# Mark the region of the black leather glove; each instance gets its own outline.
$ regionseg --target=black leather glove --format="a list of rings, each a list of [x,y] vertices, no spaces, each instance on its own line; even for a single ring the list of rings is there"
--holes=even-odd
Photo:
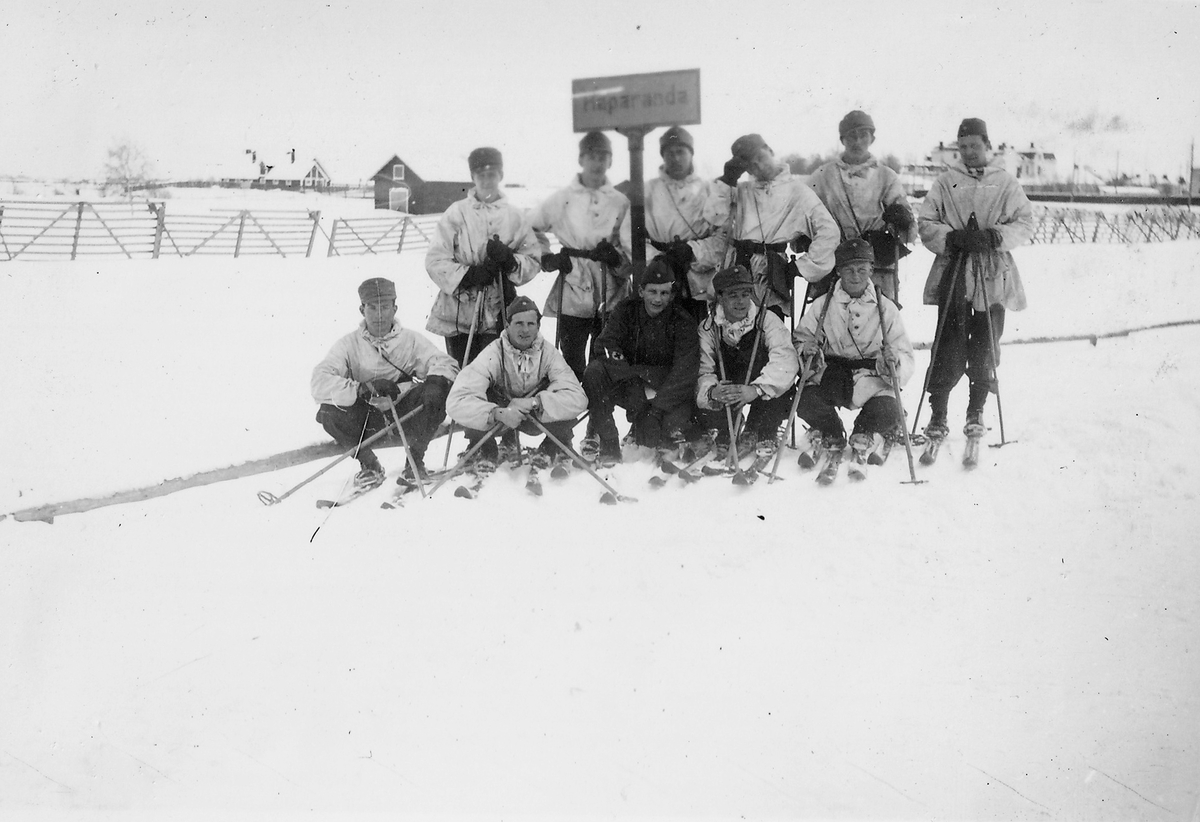
[[[685,276],[696,256],[687,242],[683,240],[677,240],[668,244],[667,248],[662,253],[678,279]]]
[[[497,235],[487,241],[486,256],[489,263],[493,263],[498,269],[502,275],[507,275],[516,269],[518,265],[514,252],[505,244],[500,241]]]
[[[723,174],[717,179],[731,187],[736,187],[738,180],[748,169],[747,164],[741,159],[737,157],[733,157],[724,164]]]
[[[981,252],[993,250],[999,246],[1001,239],[999,232],[995,229],[974,230],[970,229],[953,229],[946,236],[946,244],[947,250],[955,250],[967,252]]]
[[[374,396],[387,397],[393,400],[399,399],[400,393],[399,384],[395,381],[384,378],[378,378],[366,382],[360,383],[358,389],[358,395],[364,399],[368,399]]]
[[[556,254],[547,253],[541,256],[541,264],[544,271],[551,272],[558,271],[565,275],[571,273],[573,265],[570,257],[564,250]]]
[[[473,265],[469,266],[467,272],[460,282],[458,287],[463,290],[482,287],[492,283],[496,278],[497,270],[486,264]]]
[[[445,403],[453,383],[444,376],[432,375],[427,377],[423,385],[421,401],[425,408],[425,412],[440,417],[444,416],[445,410]]]
[[[790,242],[791,248],[795,253],[800,254],[806,253],[809,249],[812,242],[812,238],[802,233],[798,233]]]
[[[885,207],[882,215],[884,222],[893,226],[898,234],[906,232],[910,229],[913,223],[912,215],[908,208],[899,203],[893,203]]]
[[[617,268],[621,266],[623,262],[623,258],[615,246],[606,238],[601,240],[594,248],[592,253],[595,260],[611,268]]]

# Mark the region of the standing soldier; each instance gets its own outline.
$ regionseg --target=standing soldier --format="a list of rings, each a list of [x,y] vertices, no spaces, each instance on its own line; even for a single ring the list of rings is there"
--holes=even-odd
[[[728,217],[730,188],[699,178],[693,167],[694,140],[686,129],[677,126],[669,129],[660,137],[660,151],[663,161],[658,177],[647,182],[645,198],[645,214],[648,249],[647,260],[660,256],[669,263],[680,289],[676,300],[699,322],[706,316],[711,295],[711,281],[715,268],[696,259],[704,241],[722,228]]]
[[[814,172],[809,183],[837,222],[843,239],[865,238],[871,244],[875,260],[872,281],[895,303],[898,296],[897,261],[910,252],[905,245],[916,240],[916,221],[896,172],[873,157],[869,150],[875,139],[875,127],[871,117],[864,112],[856,110],[848,113],[839,124],[839,137],[845,149],[840,159],[825,163]]]
[[[510,203],[501,188],[503,169],[501,153],[496,148],[484,147],[470,152],[468,163],[474,186],[464,199],[452,204],[440,220],[426,256],[426,271],[439,289],[426,326],[426,330],[446,338],[446,350],[462,366],[500,335],[502,311],[515,295],[515,286],[527,283],[540,271],[538,242],[521,211]]]
[[[557,318],[556,342],[567,362],[578,378],[582,380],[588,357],[588,345],[601,331],[605,317],[630,289],[630,250],[629,200],[609,183],[606,173],[612,162],[612,144],[603,132],[594,131],[586,134],[579,143],[579,163],[581,170],[567,187],[553,194],[531,212],[530,219],[541,245],[541,263],[544,270],[559,272],[545,303],[545,316]],[[563,246],[560,252],[551,254],[545,232],[552,232]]]
[[[741,264],[752,273],[757,301],[780,318],[790,314],[794,293],[794,278],[798,275],[810,283],[818,282],[832,270],[835,250],[841,239],[837,224],[813,191],[780,162],[760,135],[749,134],[736,139],[731,148],[732,155],[718,181],[729,189],[732,199],[728,239],[719,233],[705,241],[701,262],[723,268]],[[787,251],[789,244],[800,255],[789,262]],[[753,179],[738,183],[739,176],[748,171]]]
[[[750,406],[743,435],[738,438],[737,450],[739,457],[754,451],[758,443],[774,442],[778,427],[788,415],[798,369],[798,357],[783,321],[772,311],[760,309],[754,298],[754,278],[740,265],[717,273],[712,282],[718,299],[715,312],[699,329],[700,365],[696,391],[699,420],[706,430],[718,430],[717,441],[721,446],[729,442],[728,424],[723,412],[727,407],[738,413],[744,404]]]
[[[997,390],[993,377],[1007,308],[1016,311],[1026,308],[1026,293],[1010,250],[1030,241],[1034,228],[1031,205],[1017,180],[999,165],[989,165],[990,142],[984,120],[974,118],[963,119],[957,134],[960,159],[936,179],[919,213],[919,235],[924,246],[936,254],[924,290],[924,304],[938,306],[938,334],[927,380],[932,418],[925,432],[932,439],[944,438],[948,432],[947,409],[949,394],[966,372],[970,382],[966,425],[982,427],[982,415],[989,392]]]
[[[632,424],[631,431],[637,444],[652,448],[662,448],[682,440],[694,414],[693,396],[699,368],[699,344],[695,319],[672,299],[678,284],[669,264],[661,257],[652,260],[637,278],[637,298],[623,300],[612,313],[597,342],[598,356],[588,364],[583,383],[588,396],[594,439],[584,441],[584,457],[595,455],[601,462],[613,463],[621,461],[621,448],[613,418],[614,405],[623,405]]]

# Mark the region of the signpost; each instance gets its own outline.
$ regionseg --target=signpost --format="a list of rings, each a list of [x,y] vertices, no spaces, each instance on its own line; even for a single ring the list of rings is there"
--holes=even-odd
[[[700,84],[699,69],[572,80],[573,127],[575,132],[613,129],[626,136],[630,154],[630,205],[633,261],[636,272],[645,266],[645,234],[643,152],[644,135],[656,127],[700,124]]]

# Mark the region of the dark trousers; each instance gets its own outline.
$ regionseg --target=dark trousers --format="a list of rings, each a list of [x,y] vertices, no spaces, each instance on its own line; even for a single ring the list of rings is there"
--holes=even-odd
[[[744,430],[754,432],[759,440],[774,439],[777,434],[777,430],[789,414],[795,389],[792,388],[779,397],[771,399],[759,399],[750,403]],[[729,431],[724,409],[712,410],[698,408],[696,414],[698,423],[706,430],[717,429],[719,442],[727,442]]]
[[[603,317],[581,318],[561,315],[557,318],[558,330],[559,348],[568,365],[573,371],[578,379],[582,382],[589,355],[589,340],[594,346],[594,340],[603,330]]]
[[[948,395],[965,373],[972,385],[987,386],[989,390],[994,390],[992,383],[993,364],[991,347],[995,344],[998,365],[1000,337],[1004,328],[1005,308],[997,304],[990,307],[991,321],[996,337],[989,343],[988,313],[973,310],[966,301],[955,301],[946,309],[939,305],[938,323],[943,324],[942,316],[944,309],[950,312],[945,319],[941,338],[937,342],[935,357],[931,364],[929,391],[931,395]]]
[[[667,408],[653,405],[645,396],[646,381],[639,375],[634,367],[621,360],[598,358],[588,364],[582,381],[589,400],[590,427],[598,436],[615,438],[617,433],[613,417],[614,406],[625,408],[638,444],[653,448],[665,445],[669,435],[677,430],[688,432],[694,407],[690,399]]]
[[[545,427],[566,446],[571,447],[573,440],[573,430],[578,420],[573,419],[551,422],[544,422]],[[486,436],[487,430],[464,429],[466,434],[469,446],[473,446]],[[544,433],[531,421],[526,421],[516,431],[532,436]],[[544,452],[553,453],[559,450],[549,437],[545,437],[538,448]],[[496,436],[507,437],[515,437],[515,432],[511,429],[506,429],[502,427],[500,432],[492,438],[493,442]],[[486,445],[480,450],[495,459],[495,449]]]
[[[843,390],[832,382],[825,382],[815,385],[806,385],[797,408],[797,415],[811,427],[825,434],[845,439],[845,430],[837,410],[840,407],[848,407],[848,400]],[[862,407],[854,423],[853,433],[883,433],[891,430],[902,420],[897,400],[890,396],[876,396],[869,399]]]
[[[499,334],[490,332],[484,333],[477,330],[474,338],[471,342],[471,350],[468,357],[467,345],[470,334],[459,334],[447,337],[445,342],[447,353],[457,361],[461,368],[472,360],[487,346],[499,338]],[[465,362],[463,356],[467,356]]]
[[[390,412],[382,412],[360,398],[352,406],[344,407],[322,403],[315,418],[337,443],[346,448],[350,448],[382,430],[390,423]],[[424,406],[420,413],[403,423],[404,431],[415,457],[422,459],[432,435],[445,417],[444,397],[439,394],[432,399],[425,385],[418,385],[395,403],[400,418],[418,405]],[[393,443],[400,441],[398,435],[394,433],[383,439],[391,439]],[[369,446],[365,451],[371,453]]]

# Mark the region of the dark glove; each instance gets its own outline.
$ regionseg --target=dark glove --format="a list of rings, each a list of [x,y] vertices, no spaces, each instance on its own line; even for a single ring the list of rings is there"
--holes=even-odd
[[[967,252],[979,252],[990,251],[999,246],[1001,238],[998,231],[994,229],[975,230],[969,229],[953,229],[946,235],[946,244],[947,250],[955,250]]]
[[[573,266],[570,256],[564,251],[554,254],[548,253],[541,256],[541,264],[544,271],[551,272],[558,271],[565,275],[571,273]]]
[[[497,235],[488,240],[486,248],[487,261],[494,264],[504,276],[516,269],[518,264],[514,252],[505,244],[500,241]]]
[[[808,252],[812,242],[812,238],[802,233],[798,233],[790,242],[791,248],[795,253],[800,254]]]
[[[429,375],[425,381],[422,388],[421,401],[425,408],[425,413],[439,417],[444,416],[446,400],[453,383],[445,377],[436,375]]]
[[[606,238],[601,240],[594,248],[592,253],[595,260],[611,268],[617,268],[621,266],[623,262],[623,258],[615,246]]]
[[[911,227],[913,223],[912,215],[908,208],[899,203],[893,203],[885,207],[883,214],[883,221],[893,226],[897,234],[901,234],[907,232]]]
[[[358,395],[364,399],[368,399],[375,396],[387,397],[393,400],[399,399],[400,393],[399,384],[395,381],[384,378],[378,378],[373,380],[365,382],[359,384],[358,391]]]
[[[678,279],[685,276],[695,258],[694,253],[687,242],[683,240],[677,240],[670,243],[662,254],[672,269]]]
[[[663,437],[663,420],[664,414],[663,410],[653,405],[648,405],[634,427],[636,441],[638,445],[653,448],[660,446]]]
[[[474,265],[469,266],[467,272],[463,277],[459,284],[459,289],[479,288],[490,284],[496,279],[497,269],[486,264]]]
[[[741,159],[737,157],[733,157],[724,164],[723,174],[717,179],[731,187],[736,187],[738,180],[748,169],[747,164]]]

